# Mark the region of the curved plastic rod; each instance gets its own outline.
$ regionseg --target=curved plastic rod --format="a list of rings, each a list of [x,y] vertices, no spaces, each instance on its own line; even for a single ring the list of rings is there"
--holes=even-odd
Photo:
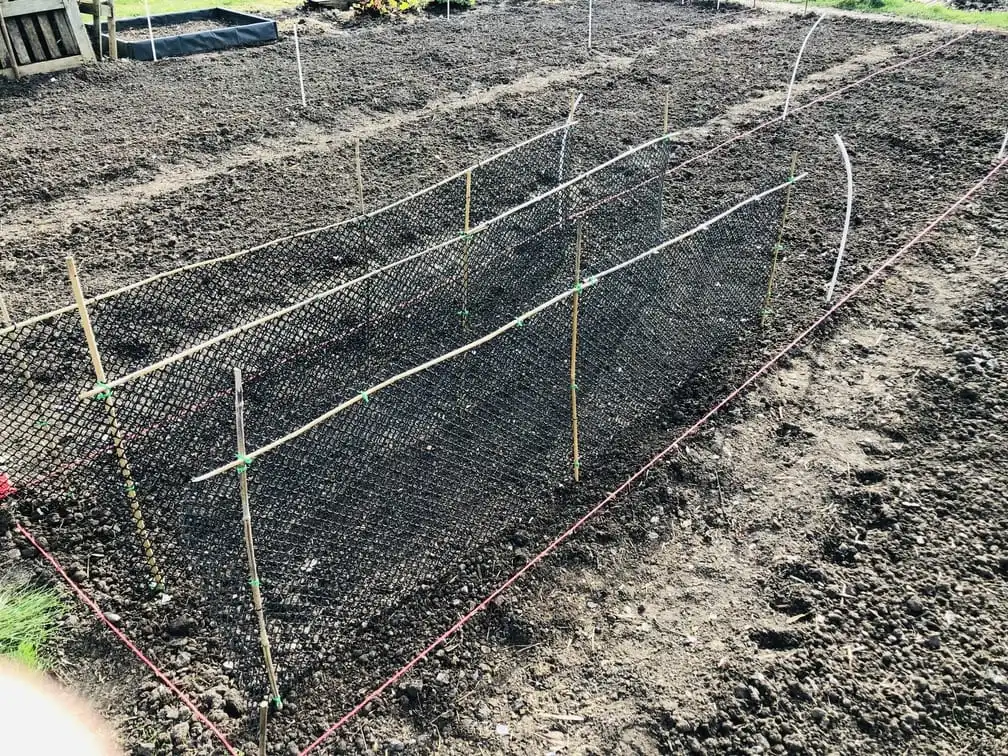
[[[145,0],[144,5],[149,39],[152,56],[152,62],[157,62],[158,60],[155,44],[155,39],[153,34],[150,10],[148,0]],[[96,22],[100,29],[100,18],[96,16]],[[101,57],[99,53],[99,58]]]
[[[581,101],[583,96],[583,92],[579,92],[572,100],[568,117],[566,122],[567,126],[562,139],[560,154],[558,181],[563,183],[568,137],[569,139],[570,131],[574,124],[574,118],[575,112]]]
[[[783,114],[782,120],[786,120],[791,99],[792,92],[801,58],[812,35],[817,27],[824,20],[825,16],[821,14],[807,34],[802,44],[797,57],[795,63],[788,89]]]
[[[1008,130],[1006,130],[1005,136],[1000,150],[998,154],[998,160],[1000,160],[1007,156],[1008,156]]]
[[[825,300],[827,304],[831,301],[837,281],[848,237],[851,218],[854,192],[852,166],[844,143],[839,133],[834,135],[846,168],[847,178],[847,203],[845,219],[840,246],[834,268],[832,279],[827,289]]]

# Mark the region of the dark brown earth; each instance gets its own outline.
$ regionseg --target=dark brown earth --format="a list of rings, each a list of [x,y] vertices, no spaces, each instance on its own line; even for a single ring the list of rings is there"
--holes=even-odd
[[[1008,753],[1007,477],[1004,456],[1008,185],[1002,177],[801,350],[620,502],[329,743],[325,752],[564,753]],[[168,268],[350,215],[354,204],[353,141],[361,137],[368,205],[393,200],[565,118],[571,91],[584,91],[574,160],[585,169],[660,131],[665,89],[671,87],[670,123],[684,159],[779,112],[794,56],[810,22],[793,17],[633,2],[596,8],[596,52],[583,50],[583,9],[564,3],[491,5],[457,17],[342,30],[316,18],[300,19],[310,105],[300,110],[291,44],[151,64],[110,64],[23,84],[0,84],[0,236],[5,262],[0,283],[18,319],[67,302],[62,257],[75,253],[92,293]],[[697,380],[692,403],[656,414],[653,431],[587,482],[570,515],[596,500],[822,310],[821,292],[833,263],[843,209],[843,175],[831,134],[842,133],[854,162],[857,185],[854,225],[839,292],[850,287],[987,172],[1003,137],[1007,39],[977,32],[942,52],[796,115],[786,130],[761,133],[671,176],[666,222],[688,225],[784,176],[793,151],[810,177],[797,188],[772,310],[762,340]],[[317,689],[292,692],[272,728],[273,752],[297,752],[567,524],[541,523],[462,561],[458,576],[361,632],[346,657],[320,660]],[[134,752],[216,752],[205,731],[76,608],[69,616],[59,672],[107,711]],[[938,28],[830,17],[806,52],[795,95],[799,104],[961,33]],[[254,752],[246,706],[211,660],[214,640],[183,621],[167,632],[130,618],[136,637],[246,752]],[[5,559],[47,575],[23,541],[5,534]]]

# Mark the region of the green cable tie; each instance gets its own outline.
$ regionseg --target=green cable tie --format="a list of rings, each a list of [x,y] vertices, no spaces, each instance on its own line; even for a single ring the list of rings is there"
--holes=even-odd
[[[580,293],[581,293],[583,289],[583,285],[581,282],[577,282],[574,288],[575,292]]]
[[[576,468],[580,468],[581,465],[580,460],[574,460],[573,462],[573,466]]]
[[[135,487],[134,483],[130,482],[125,484],[124,485],[124,490],[127,492],[134,492],[135,494]]]
[[[257,588],[261,586],[261,583],[259,579],[250,579],[249,582],[250,586],[255,587]]]
[[[461,317],[466,317],[470,314],[468,310],[466,309],[462,309],[457,311],[457,314]]]
[[[368,404],[370,399],[369,394],[367,391],[360,391],[359,393],[363,400],[364,404]]]
[[[245,473],[252,464],[252,459],[245,455],[240,454],[235,457],[239,462],[235,470],[240,474]]]
[[[94,396],[95,399],[106,400],[111,397],[112,390],[106,382],[97,381],[94,387],[102,390]]]
[[[578,389],[578,387],[576,383],[572,383],[570,386],[571,389],[576,392]]]
[[[521,327],[525,324],[523,318],[516,318],[515,323],[516,327]]]
[[[777,251],[783,251],[784,247],[784,245],[779,243],[774,245],[774,250]]]
[[[282,706],[282,701],[280,695],[273,697],[270,700],[274,703],[275,703],[278,708]]]

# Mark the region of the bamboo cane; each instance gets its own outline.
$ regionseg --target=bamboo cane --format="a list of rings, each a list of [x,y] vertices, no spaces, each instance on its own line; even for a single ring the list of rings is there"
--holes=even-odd
[[[134,524],[156,590],[164,590],[165,580],[155,557],[149,533],[144,520],[129,460],[125,450],[123,433],[118,420],[114,399],[111,390],[106,389],[99,397],[104,399],[107,421],[119,472],[124,481],[124,488]],[[107,386],[107,378],[95,337],[79,278],[75,261],[72,256],[67,258],[68,273],[82,324],[96,381],[99,386]]]
[[[273,700],[278,710],[282,709],[282,705],[266,627],[259,577],[255,554],[249,501],[246,448],[244,426],[244,405],[242,375],[240,368],[234,367],[235,417],[239,484],[242,512],[243,533],[248,563],[249,581],[258,627],[259,638]]]
[[[794,152],[792,157],[788,184],[785,195],[785,204],[776,240],[772,254],[772,264],[762,312],[761,327],[765,327],[769,311],[769,307],[780,251],[782,251],[782,242],[790,206],[790,202],[797,163],[798,153]]]
[[[573,460],[573,475],[575,483],[580,481],[579,433],[578,429],[576,369],[578,330],[578,316],[581,270],[581,262],[583,243],[583,220],[578,220],[576,236],[574,279],[575,289],[572,298],[571,340],[570,363],[570,387],[572,430]]]
[[[347,409],[361,402],[367,402],[377,393],[486,344],[515,328],[522,326],[526,321],[572,296],[576,289],[570,289],[560,293],[528,310],[521,315],[476,339],[398,374],[385,379],[348,399],[293,431],[262,446],[248,454],[248,459],[253,460],[271,452],[318,427]],[[707,230],[716,223],[749,205],[787,188],[791,184],[804,179],[808,175],[803,173],[750,197],[715,215],[691,229],[666,240],[655,246],[594,275],[582,282],[581,287],[585,288],[638,263]],[[195,483],[204,481],[238,467],[243,463],[235,460],[191,479]]]

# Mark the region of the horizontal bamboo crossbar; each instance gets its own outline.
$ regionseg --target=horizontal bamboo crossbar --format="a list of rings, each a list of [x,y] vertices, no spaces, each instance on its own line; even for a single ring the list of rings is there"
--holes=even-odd
[[[445,249],[459,240],[451,239],[382,266],[306,299],[224,332],[203,342],[111,381],[102,389],[97,388],[82,392],[79,398],[86,400],[92,398],[106,388],[115,388],[160,370],[200,352],[209,347],[271,321],[290,314],[305,307],[426,255]],[[565,190],[620,161],[667,138],[661,136],[632,148],[604,163],[516,206],[506,210],[495,217],[470,228],[467,233],[468,238],[484,232],[503,220],[547,198]]]
[[[710,228],[714,224],[736,212],[742,208],[784,189],[805,178],[808,173],[803,173],[742,201],[691,229],[648,250],[611,267],[554,296],[505,324],[475,340],[378,383],[345,401],[301,427],[249,453],[244,459],[246,464],[290,442],[330,420],[341,412],[358,403],[368,400],[380,391],[477,348],[522,325],[530,319],[609,276],[614,274]],[[239,467],[244,462],[235,460],[194,478],[192,482],[202,482]]]

